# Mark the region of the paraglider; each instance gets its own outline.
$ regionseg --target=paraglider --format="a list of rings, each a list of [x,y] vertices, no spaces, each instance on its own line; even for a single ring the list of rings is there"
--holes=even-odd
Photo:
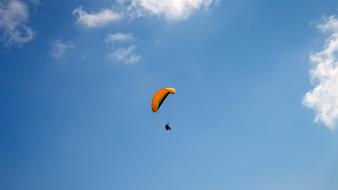
[[[176,89],[174,88],[163,88],[159,90],[153,95],[151,106],[152,110],[154,113],[158,112],[161,106],[168,96],[170,94],[174,94],[176,93]],[[167,130],[171,130],[171,127],[170,127],[168,122],[165,126],[166,131]]]
[[[154,94],[154,95],[152,99],[152,105],[151,103],[152,109],[153,112],[157,112],[169,94],[174,94],[176,93],[176,89],[174,88],[163,88],[159,90]]]

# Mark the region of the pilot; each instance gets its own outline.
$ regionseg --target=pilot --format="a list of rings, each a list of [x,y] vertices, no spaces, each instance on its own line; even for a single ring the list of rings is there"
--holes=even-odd
[[[165,126],[165,130],[171,130],[171,126],[170,128],[169,124],[168,122]]]

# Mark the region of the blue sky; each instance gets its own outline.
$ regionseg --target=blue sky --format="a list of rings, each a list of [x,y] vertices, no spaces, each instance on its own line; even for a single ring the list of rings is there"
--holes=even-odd
[[[338,114],[338,57],[338,6],[337,1],[306,1],[228,0],[177,0],[175,5],[172,1],[138,0],[100,1],[78,0],[65,1],[49,0],[0,0],[0,90],[0,189],[11,190],[75,190],[136,190],[203,190],[207,189],[262,190],[338,190],[338,135],[336,130]],[[175,87],[178,93],[169,97],[157,114],[151,112],[150,104],[153,93],[161,87]],[[169,132],[164,131],[164,125],[170,120],[173,131]]]

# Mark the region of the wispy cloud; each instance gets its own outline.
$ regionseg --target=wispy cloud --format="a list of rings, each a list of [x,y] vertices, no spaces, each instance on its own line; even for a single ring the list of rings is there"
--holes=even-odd
[[[131,45],[131,46],[124,48],[119,48],[112,53],[112,55],[117,61],[125,63],[134,64],[140,61],[140,55],[136,54],[135,51],[135,45]]]
[[[110,53],[109,57],[113,58],[119,62],[131,64],[134,64],[139,62],[141,56],[135,52],[137,51],[136,50],[135,39],[131,33],[113,33],[107,35],[105,42],[109,45],[113,43],[116,43],[113,45],[117,47],[115,48],[114,46],[114,49],[112,53]]]
[[[28,27],[29,15],[29,11],[28,6],[25,2],[18,0],[6,0],[0,2],[0,23],[1,39],[5,46],[9,46],[13,45],[20,46],[34,39],[35,33],[29,25]]]
[[[208,8],[212,5],[216,4],[220,0],[119,0],[120,4],[125,4],[130,3],[128,9],[135,12],[138,15],[152,15],[162,17],[169,21],[177,21],[186,19],[190,17],[193,12],[199,10]]]
[[[219,0],[117,0],[116,2],[118,6],[120,11],[118,12],[111,9],[103,9],[98,12],[94,13],[89,13],[81,7],[76,8],[73,12],[73,15],[77,17],[77,22],[89,28],[101,27],[111,23],[115,23],[121,21],[125,17],[133,18],[138,17],[142,17],[155,16],[163,18],[167,21],[179,21],[187,19],[192,15],[192,13],[198,10],[205,10],[221,1]]]
[[[117,33],[115,34],[108,34],[106,38],[106,43],[121,42],[130,42],[134,41],[133,35],[129,33],[128,34],[124,33]]]
[[[65,42],[61,40],[56,40],[51,43],[51,52],[53,57],[57,59],[63,57],[67,52],[68,51],[76,46],[73,43],[69,42]]]
[[[334,33],[338,32],[338,21],[336,17],[335,16],[331,16],[330,17],[326,17],[322,20],[324,21],[320,23],[316,26],[323,32],[329,32]]]
[[[102,9],[98,12],[94,13],[89,13],[80,6],[73,11],[73,14],[76,18],[78,23],[83,25],[88,28],[92,28],[101,27],[109,24],[118,22],[125,18],[130,18],[132,19],[142,17],[151,18],[151,16],[155,16],[170,22],[173,21],[179,21],[187,19],[195,12],[199,10],[205,10],[221,1],[222,0],[115,0],[114,9]],[[117,33],[113,34],[108,34],[104,41],[109,44],[117,42],[120,43],[117,47],[108,57],[112,57],[120,62],[129,63],[133,64],[139,62],[140,58],[140,55],[136,53],[136,49],[135,40],[132,34],[128,33]],[[124,43],[124,47],[120,47],[122,42]]]
[[[317,52],[310,55],[310,60],[313,65],[313,67],[310,73],[311,80],[314,87],[311,91],[307,92],[302,102],[308,107],[314,110],[316,113],[315,121],[323,124],[329,128],[334,130],[337,126],[338,118],[338,19],[334,16],[330,16],[332,17],[325,18],[323,22],[317,25],[320,30],[324,32],[328,32],[330,36],[328,38],[323,49]]]
[[[89,13],[84,10],[83,9],[82,7],[78,7],[73,11],[73,15],[77,18],[77,21],[78,23],[83,25],[88,28],[95,28],[104,26],[111,23],[115,23],[120,21],[123,17],[123,13],[115,12],[113,10],[107,9],[103,9],[96,13]]]

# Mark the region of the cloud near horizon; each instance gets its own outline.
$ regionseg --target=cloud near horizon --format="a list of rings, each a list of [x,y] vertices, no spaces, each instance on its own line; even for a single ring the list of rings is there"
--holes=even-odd
[[[36,34],[28,24],[29,18],[29,10],[28,5],[24,2],[20,0],[6,0],[1,2],[0,3],[0,22],[1,40],[4,46],[8,47],[12,45],[21,47],[26,43],[33,40]],[[37,0],[33,2],[38,2]]]
[[[325,43],[325,45],[322,50],[319,51],[310,55],[310,60],[313,66],[310,72],[310,77],[314,88],[305,94],[303,101],[304,105],[314,110],[316,114],[315,121],[323,124],[330,129],[336,129],[338,120],[338,19],[334,16],[326,17],[323,22],[316,26],[323,32],[327,32],[329,36]]]

